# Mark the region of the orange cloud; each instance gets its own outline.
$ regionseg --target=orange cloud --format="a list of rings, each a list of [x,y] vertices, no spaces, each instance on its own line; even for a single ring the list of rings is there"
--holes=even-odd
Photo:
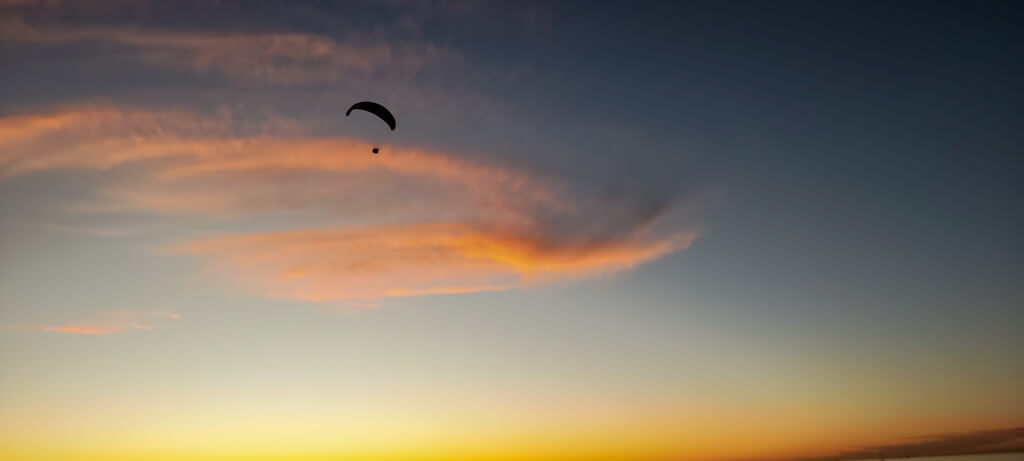
[[[472,163],[447,154],[394,145],[384,157],[367,155],[367,141],[353,138],[303,138],[278,135],[273,122],[251,126],[233,120],[229,113],[213,116],[175,111],[128,110],[110,106],[86,106],[40,115],[26,115],[0,118],[0,178],[18,176],[48,170],[84,170],[101,171],[136,166],[133,184],[114,185],[102,191],[86,209],[105,211],[127,210],[157,212],[216,212],[259,209],[291,209],[315,203],[322,207],[325,199],[345,196],[349,203],[368,203],[352,196],[385,188],[393,192],[371,201],[378,210],[400,185],[409,187],[416,178],[430,182],[420,187],[446,188],[449,195],[478,203],[487,203],[490,214],[504,214],[514,219],[517,212],[501,203],[506,196],[515,195],[519,204],[538,205],[562,211],[574,206],[545,181],[513,169]],[[415,200],[419,194],[409,192],[397,206]],[[335,176],[335,181],[311,181],[311,177]],[[249,137],[237,132],[257,132]]]
[[[620,240],[590,244],[558,243],[541,236],[510,234],[500,230],[455,223],[310,230],[275,233],[230,235],[193,241],[171,248],[175,252],[211,256],[216,273],[231,277],[248,290],[272,297],[318,301],[364,299],[431,294],[446,294],[508,289],[531,283],[580,278],[629,268],[688,246],[696,235],[692,232],[682,232],[662,238],[648,238],[640,232]]]
[[[17,115],[0,118],[0,177],[11,177],[38,171],[57,169],[108,169],[127,163],[185,154],[193,156],[216,154],[200,141],[227,132],[232,125],[227,117],[203,116],[172,110],[125,110],[112,106],[86,106],[69,108],[44,114]]]
[[[454,154],[398,145],[378,156],[368,154],[365,140],[341,137],[299,137],[276,130],[277,126],[292,126],[291,121],[239,122],[228,112],[209,115],[182,112],[84,106],[42,115],[0,118],[0,179],[62,169],[94,174],[118,171],[74,207],[79,211],[174,213],[200,218],[217,217],[221,229],[234,218],[256,219],[276,230],[260,233],[241,229],[216,237],[186,239],[171,252],[205,255],[213,269],[248,290],[272,297],[308,300],[343,300],[360,304],[387,297],[500,290],[557,280],[573,280],[626,269],[688,247],[697,234],[692,224],[670,222],[682,212],[674,201],[595,195],[583,188],[506,165],[475,162]],[[272,218],[290,212],[286,220]]]
[[[166,318],[170,319],[175,320],[181,319],[181,316],[178,314],[165,311],[154,311],[149,314],[159,318]]]
[[[53,332],[86,335],[105,335],[134,330],[152,330],[153,326],[149,324],[140,322],[142,318],[159,318],[180,319],[178,314],[162,311],[156,311],[146,314],[126,310],[108,312],[102,317],[106,317],[106,321],[91,323],[24,325],[5,325],[0,328],[11,331]]]
[[[29,326],[18,326],[9,328],[15,330],[50,332],[55,332],[90,335],[101,335],[114,333],[122,330],[122,328],[113,326],[83,325],[31,325]]]

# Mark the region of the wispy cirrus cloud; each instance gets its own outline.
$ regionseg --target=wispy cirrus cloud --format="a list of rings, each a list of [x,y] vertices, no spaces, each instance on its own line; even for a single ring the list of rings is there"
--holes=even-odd
[[[142,330],[146,331],[153,330],[153,323],[163,320],[177,320],[181,318],[179,314],[163,311],[140,312],[128,310],[116,310],[99,315],[101,320],[77,323],[45,324],[21,324],[0,326],[0,329],[11,331],[23,331],[61,333],[85,335],[106,335],[136,330]]]
[[[629,268],[689,246],[695,236],[694,232],[682,232],[662,238],[648,238],[640,228],[618,240],[585,243],[578,241],[556,242],[550,236],[518,234],[460,223],[439,223],[384,227],[366,227],[350,229],[323,229],[261,234],[236,234],[198,240],[173,247],[169,251],[212,256],[218,273],[232,278],[247,290],[272,297],[314,301],[345,300],[503,290],[528,284],[587,277]]]
[[[111,2],[47,1],[0,5],[0,44],[14,52],[5,60],[12,65],[34,61],[33,56],[62,56],[69,72],[78,72],[121,83],[123,96],[135,89],[137,96],[159,106],[195,103],[204,88],[216,99],[240,89],[265,88],[260,94],[245,90],[240,98],[247,104],[289,105],[297,98],[322,106],[326,97],[348,105],[356,98],[370,97],[391,104],[401,104],[405,113],[415,112],[436,117],[429,121],[440,127],[478,123],[481,119],[507,120],[512,105],[486,92],[489,85],[515,78],[528,70],[493,69],[472,65],[461,50],[426,37],[420,29],[426,15],[436,16],[445,6],[440,4],[418,9],[419,13],[411,14],[371,2],[344,4],[345,18],[382,13],[387,19],[369,27],[364,21],[327,19],[330,15],[316,17],[326,21],[317,33],[286,28],[281,21],[266,21],[265,15],[278,11],[271,4],[260,7],[199,2],[170,3],[117,1]],[[232,26],[206,27],[182,27],[166,17],[177,14],[213,16],[226,11],[234,20]],[[174,84],[161,86],[158,93],[145,83],[151,78],[162,80],[172,73]],[[124,79],[125,71],[140,73],[146,77]],[[94,88],[81,86],[87,95]]]
[[[181,315],[171,312],[160,310],[150,311],[149,315],[155,318],[169,319],[173,320],[177,320],[181,319]]]
[[[688,247],[699,231],[692,218],[693,197],[679,197],[656,200],[637,194],[602,195],[581,185],[502,164],[474,162],[452,153],[395,145],[383,156],[368,155],[365,139],[296,136],[276,123],[238,121],[229,113],[207,115],[177,111],[139,110],[114,106],[80,106],[42,114],[0,118],[0,179],[58,170],[88,174],[115,173],[74,204],[77,211],[96,212],[179,214],[200,218],[256,218],[285,213],[292,218],[270,222],[279,230],[259,232],[243,227],[213,235],[183,237],[173,244],[159,244],[168,253],[201,255],[216,275],[247,291],[278,298],[309,300],[373,300],[387,297],[509,289],[533,283],[572,280],[624,270]]]
[[[68,324],[64,325],[15,325],[6,327],[7,330],[17,331],[55,332],[62,333],[89,335],[105,335],[134,329],[151,330],[151,326],[139,324],[121,325],[100,325],[78,324]]]
[[[300,206],[339,206],[349,209],[371,205],[376,213],[390,207],[402,208],[425,200],[420,192],[447,196],[449,208],[428,210],[434,215],[464,209],[472,204],[486,205],[487,215],[517,213],[501,201],[515,195],[515,206],[538,207],[559,211],[573,208],[572,199],[563,196],[552,181],[504,166],[475,163],[444,153],[396,145],[383,156],[367,156],[368,141],[354,138],[292,136],[278,126],[287,123],[235,121],[230,114],[205,115],[184,112],[125,109],[109,105],[77,107],[50,113],[0,118],[0,177],[14,177],[42,171],[64,170],[107,171],[119,168],[134,168],[134,174],[98,192],[96,200],[88,205],[108,211],[195,212],[265,211]]]
[[[156,229],[156,227],[150,226],[137,226],[133,227],[125,226],[120,227],[110,226],[102,227],[94,226],[66,225],[51,223],[43,223],[48,228],[61,233],[82,235],[105,238],[120,238],[140,235]]]
[[[370,79],[408,80],[429,66],[434,67],[442,63],[448,69],[463,67],[461,54],[454,50],[418,40],[390,40],[371,34],[353,34],[345,39],[305,33],[271,32],[217,32],[185,31],[146,26],[136,27],[55,23],[35,24],[16,14],[0,20],[0,42],[33,44],[108,43],[127,48],[141,60],[151,65],[205,74],[214,73],[240,82],[256,82],[277,85],[296,85],[360,81]]]

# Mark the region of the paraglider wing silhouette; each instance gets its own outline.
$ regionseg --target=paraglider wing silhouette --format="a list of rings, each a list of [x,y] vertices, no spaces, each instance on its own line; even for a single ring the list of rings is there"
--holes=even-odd
[[[346,112],[346,116],[349,116],[352,111],[357,109],[366,111],[375,115],[382,119],[389,126],[392,131],[396,129],[396,120],[390,111],[386,108],[378,103],[367,101],[363,101],[353,104]]]

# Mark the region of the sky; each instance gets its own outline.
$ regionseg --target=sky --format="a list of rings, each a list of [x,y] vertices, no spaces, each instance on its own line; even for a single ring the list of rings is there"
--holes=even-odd
[[[939,454],[1024,449],[1024,139],[1024,36],[1021,5],[1013,2],[822,2],[122,1],[2,0],[0,12],[0,458],[15,460],[770,460]],[[386,104],[399,122],[393,133],[369,113],[344,111],[362,99]]]

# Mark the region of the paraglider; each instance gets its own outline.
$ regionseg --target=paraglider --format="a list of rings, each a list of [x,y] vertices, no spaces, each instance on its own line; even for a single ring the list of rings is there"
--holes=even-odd
[[[363,110],[376,116],[385,122],[392,132],[396,127],[396,120],[392,113],[384,106],[374,102],[368,101],[354,103],[346,112],[346,117],[350,115],[353,110]],[[372,149],[372,153],[377,154],[380,152],[380,146],[375,144]]]

